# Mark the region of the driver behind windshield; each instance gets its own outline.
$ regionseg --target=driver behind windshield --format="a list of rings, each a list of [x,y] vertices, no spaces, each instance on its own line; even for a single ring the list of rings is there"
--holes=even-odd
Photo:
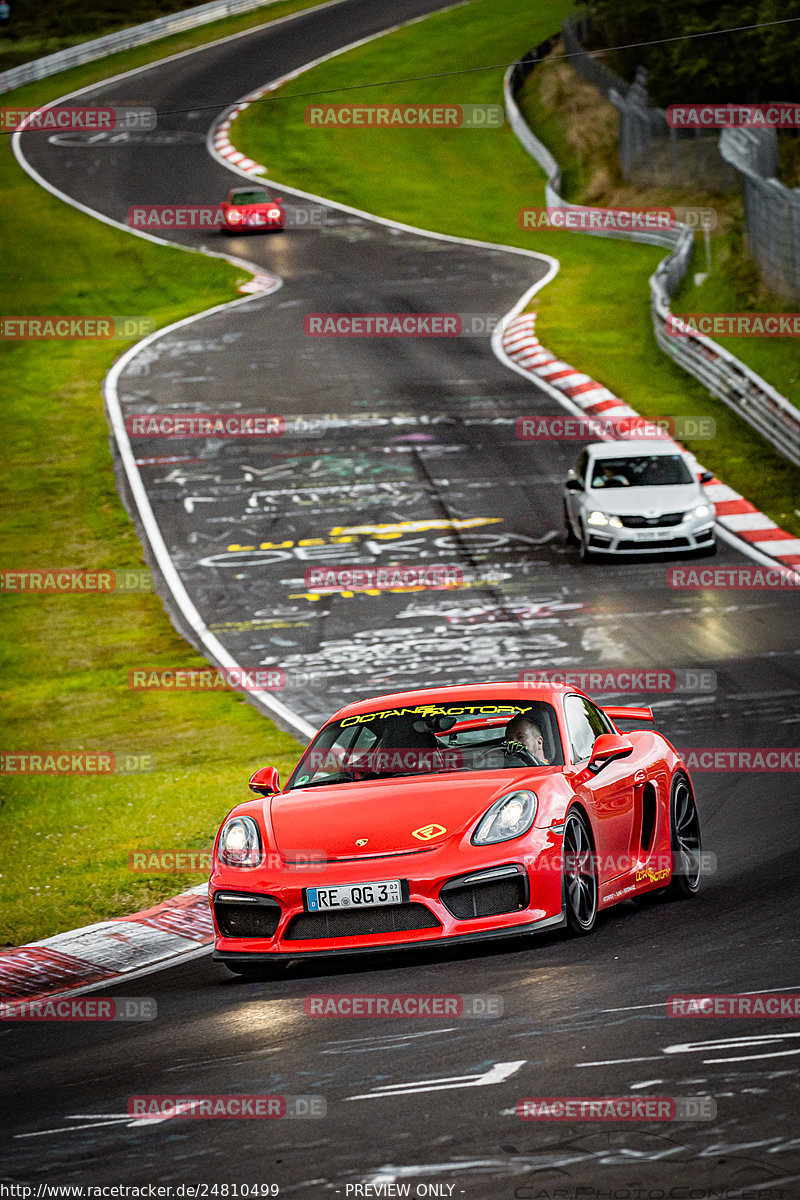
[[[592,483],[592,488],[613,487],[623,487],[630,486],[630,482],[625,476],[620,473],[615,464],[601,461],[600,463],[595,465],[595,472],[599,464],[602,474],[595,474]]]
[[[538,725],[523,715],[517,714],[508,723],[505,730],[505,738],[503,746],[505,753],[520,758],[525,765],[536,766],[549,765],[544,753],[544,741],[542,732]]]

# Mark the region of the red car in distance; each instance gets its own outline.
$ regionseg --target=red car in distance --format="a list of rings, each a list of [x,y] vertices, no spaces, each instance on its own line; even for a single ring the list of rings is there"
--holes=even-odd
[[[238,187],[230,190],[226,199],[220,206],[224,221],[224,232],[237,232],[276,229],[284,229],[286,216],[281,198],[273,198],[265,188],[248,188]]]
[[[661,888],[680,898],[696,894],[701,874],[700,828],[691,781],[678,752],[652,728],[620,733],[615,721],[652,724],[650,708],[600,707],[581,691],[563,684],[491,684],[431,688],[359,701],[339,710],[314,737],[282,789],[275,767],[259,769],[249,783],[256,797],[232,809],[216,838],[208,892],[216,933],[214,958],[238,974],[259,974],[292,960],[507,937],[564,927],[575,934],[589,934],[601,909]]]

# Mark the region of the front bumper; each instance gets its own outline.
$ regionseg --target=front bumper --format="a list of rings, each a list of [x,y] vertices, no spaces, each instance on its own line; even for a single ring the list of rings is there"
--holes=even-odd
[[[240,221],[236,222],[225,219],[225,228],[226,232],[234,233],[239,232],[255,232],[274,229],[283,229],[285,221],[283,215],[278,218],[270,219],[265,217],[261,218],[250,218],[244,221]]]
[[[546,830],[532,830],[512,855],[504,845],[472,849],[469,858],[455,856],[448,846],[418,853],[325,863],[296,870],[243,871],[216,865],[209,884],[209,898],[215,926],[215,958],[224,961],[252,961],[319,957],[454,943],[533,932],[562,925],[561,837]],[[302,897],[306,887],[365,883],[397,878],[405,880],[402,905],[307,913]]]
[[[593,526],[583,523],[584,539],[587,547],[591,550],[627,554],[647,554],[708,549],[714,544],[714,520],[706,519],[685,520],[676,526],[636,528],[601,526]]]
[[[299,959],[324,959],[368,953],[387,953],[393,950],[409,951],[417,948],[421,945],[454,946],[475,942],[522,936],[535,933],[544,933],[566,926],[566,917],[563,908],[558,914],[512,926],[496,929],[489,928],[481,931],[413,942],[401,942],[394,944],[349,945],[344,947],[293,951],[289,953],[264,950],[256,952],[235,951],[215,949],[212,953],[212,960],[223,963],[264,963],[267,958],[270,963],[285,963]]]

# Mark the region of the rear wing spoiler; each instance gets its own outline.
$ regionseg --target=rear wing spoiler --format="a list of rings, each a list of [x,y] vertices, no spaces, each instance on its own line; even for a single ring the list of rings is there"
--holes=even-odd
[[[644,707],[604,706],[603,711],[613,720],[621,719],[631,721],[656,723],[650,706]]]

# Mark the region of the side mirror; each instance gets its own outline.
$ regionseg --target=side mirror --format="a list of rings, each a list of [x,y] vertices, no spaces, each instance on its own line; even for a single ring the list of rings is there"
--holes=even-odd
[[[597,737],[593,747],[588,769],[592,774],[596,774],[605,766],[613,760],[627,757],[633,753],[633,746],[627,737],[616,734],[604,734]]]
[[[566,480],[565,485],[566,490],[573,491],[583,491],[583,486],[580,480],[574,477],[571,477]]]
[[[249,789],[258,795],[267,796],[278,793],[280,789],[279,776],[277,768],[273,767],[264,767],[255,772],[249,780]]]
[[[701,484],[706,484],[712,481],[714,477],[713,472],[707,471],[703,471],[699,476],[699,480]]]

